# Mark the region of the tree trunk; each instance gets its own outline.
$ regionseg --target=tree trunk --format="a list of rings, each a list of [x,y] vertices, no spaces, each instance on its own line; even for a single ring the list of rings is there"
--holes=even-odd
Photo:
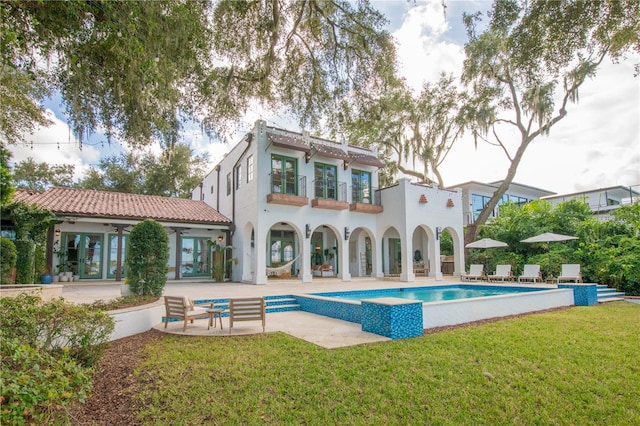
[[[489,201],[484,207],[472,226],[468,224],[465,236],[465,246],[469,243],[475,241],[478,235],[481,226],[485,224],[497,205],[499,201],[509,188],[516,174],[519,165],[526,149],[532,139],[523,135],[523,140],[511,162],[507,175],[495,192]]]

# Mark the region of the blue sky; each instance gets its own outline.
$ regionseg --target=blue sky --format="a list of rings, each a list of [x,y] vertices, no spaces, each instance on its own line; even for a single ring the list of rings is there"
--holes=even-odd
[[[633,64],[640,62],[637,54],[615,65],[608,60],[603,63],[595,79],[585,82],[580,91],[580,102],[569,106],[568,115],[552,129],[550,136],[537,139],[528,148],[514,181],[561,194],[616,185],[640,185],[640,77],[633,77]],[[462,12],[485,11],[490,7],[491,1],[446,1],[446,12],[442,12],[442,0],[372,0],[371,4],[385,14],[390,22],[388,28],[397,41],[402,73],[410,84],[417,89],[426,81],[435,81],[442,71],[459,75],[464,57],[462,48],[467,37],[461,22]],[[37,161],[75,164],[79,174],[102,157],[119,153],[122,149],[118,143],[107,145],[103,135],[93,135],[80,150],[64,119],[59,98],[50,100],[46,105],[55,115],[55,125],[38,131],[33,136],[34,147],[12,147],[15,162],[31,156]],[[501,149],[485,144],[475,146],[469,138],[457,142],[441,169],[447,186],[470,181],[490,182],[503,179],[510,165]],[[251,110],[239,123],[236,133],[229,136],[230,144],[212,142],[196,128],[185,130],[184,139],[198,152],[208,152],[212,167],[253,125],[258,118],[266,119],[269,124],[299,130],[289,124],[287,119],[256,108]]]

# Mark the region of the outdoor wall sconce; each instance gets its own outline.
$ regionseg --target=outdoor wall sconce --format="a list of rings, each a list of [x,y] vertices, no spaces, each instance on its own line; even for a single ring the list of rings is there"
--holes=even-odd
[[[422,194],[419,199],[419,203],[421,203],[426,204],[428,201],[425,195],[423,194]]]
[[[442,228],[440,227],[436,227],[436,240],[439,240],[442,233]]]
[[[319,252],[321,248],[318,242],[315,247],[315,251],[318,252]]]
[[[347,170],[349,166],[349,162],[348,160],[344,160],[343,166],[344,170]]]
[[[344,236],[345,240],[349,240],[350,235],[350,231],[348,226],[346,226],[344,230]]]
[[[310,152],[306,152],[304,157],[305,161],[305,163],[309,163],[309,162],[311,158],[311,154]]]
[[[61,233],[60,229],[55,229],[55,233],[54,231],[55,237],[60,237]]]
[[[306,224],[305,229],[306,237],[307,239],[310,238],[311,234],[311,228],[309,224]]]
[[[217,239],[219,243],[223,242],[224,239],[223,236],[219,236]]]

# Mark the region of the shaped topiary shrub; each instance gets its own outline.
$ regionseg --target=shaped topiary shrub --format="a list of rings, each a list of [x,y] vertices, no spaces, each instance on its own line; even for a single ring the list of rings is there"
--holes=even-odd
[[[15,245],[9,238],[0,237],[0,279],[2,284],[13,284],[12,269],[16,267],[17,253]]]
[[[146,219],[133,227],[128,239],[127,253],[125,261],[127,272],[127,282],[133,294],[160,296],[166,283],[169,257],[169,245],[167,232],[159,223],[151,219]]]

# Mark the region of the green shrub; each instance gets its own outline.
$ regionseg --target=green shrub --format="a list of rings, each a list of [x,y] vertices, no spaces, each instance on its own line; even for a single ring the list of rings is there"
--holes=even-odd
[[[164,228],[157,222],[151,219],[147,219],[134,226],[129,234],[126,259],[127,281],[133,294],[160,296],[167,280],[166,275],[168,270],[169,248],[168,235]]]
[[[16,267],[17,253],[16,248],[14,242],[7,238],[0,237],[0,279],[2,284],[13,284],[11,277],[11,273],[12,269]]]
[[[44,244],[40,244],[36,243],[35,247],[34,256],[34,268],[35,274],[34,279],[37,283],[39,277],[46,271],[50,272],[46,264],[46,247]]]
[[[16,240],[15,244],[17,252],[16,271],[16,283],[21,284],[34,284],[34,261],[34,253],[35,245],[32,241],[26,240]]]
[[[18,425],[35,423],[46,424],[58,416],[64,407],[75,401],[84,402],[92,387],[91,379],[84,368],[78,365],[68,352],[63,351],[55,357],[45,351],[36,349],[14,337],[5,337],[3,330],[0,334],[0,356],[2,360],[2,374],[0,378],[0,425]]]
[[[0,323],[2,324],[3,336],[18,339],[21,343],[52,354],[67,352],[78,364],[89,367],[94,365],[101,358],[114,326],[113,319],[105,312],[92,310],[83,305],[76,305],[66,302],[62,298],[43,303],[39,297],[26,294],[22,294],[15,298],[0,298]]]
[[[64,418],[64,407],[74,401],[83,402],[91,389],[90,368],[96,365],[104,351],[114,326],[113,319],[103,311],[94,311],[83,305],[74,305],[59,299],[44,303],[38,296],[23,294],[13,298],[0,298],[0,356],[2,360],[0,382],[0,424],[46,424],[60,416]]]

